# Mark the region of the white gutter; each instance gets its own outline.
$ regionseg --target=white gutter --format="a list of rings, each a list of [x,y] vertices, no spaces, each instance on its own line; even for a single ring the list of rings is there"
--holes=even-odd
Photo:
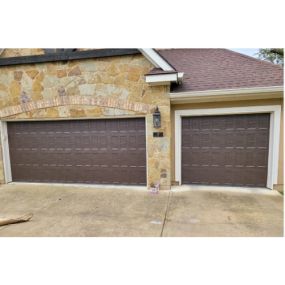
[[[283,86],[272,86],[268,87],[258,87],[248,88],[226,89],[217,90],[195,91],[170,93],[170,101],[177,104],[182,103],[204,102],[217,101],[224,101],[228,100],[230,101],[237,100],[262,99],[279,98],[283,98],[283,90],[284,90]]]
[[[178,72],[178,83],[182,83],[183,78],[184,74],[184,72]]]
[[[149,60],[156,68],[160,68],[164,71],[168,71],[170,73],[152,74],[146,75],[145,78],[146,83],[148,83],[152,85],[167,85],[173,82],[180,84],[182,83],[184,73],[182,72],[178,72],[162,57],[155,50],[151,48],[142,48],[138,50],[147,58],[145,59]]]
[[[178,73],[167,73],[165,74],[155,74],[145,75],[145,82],[151,85],[166,85],[171,83],[172,82],[178,83]]]
[[[174,73],[156,74],[149,74],[145,75],[145,82],[150,84],[153,85],[164,85],[172,83],[172,82],[180,84],[182,83],[183,75],[185,74],[178,72],[172,72]]]

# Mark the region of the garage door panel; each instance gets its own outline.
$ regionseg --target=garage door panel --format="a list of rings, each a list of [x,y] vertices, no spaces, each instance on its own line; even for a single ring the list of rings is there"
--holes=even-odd
[[[213,185],[219,185],[221,180],[224,180],[223,176],[224,174],[224,168],[222,167],[212,165],[211,167],[210,165],[211,172],[210,170],[208,174],[206,168],[205,171],[205,176],[204,181],[208,181],[206,180],[211,179]]]
[[[234,121],[233,119],[233,123],[234,129],[241,129],[243,130],[247,128],[247,118],[244,116],[235,116]]]
[[[35,177],[35,181],[38,182],[47,182],[58,183],[62,183],[63,180],[66,179],[66,172],[65,167],[58,164],[51,164],[47,165],[43,165],[40,169],[38,166],[38,169],[36,173],[29,176],[33,176],[32,175]]]
[[[36,137],[35,140],[29,142],[29,134],[25,134],[21,135],[20,133],[18,134],[16,134],[13,139],[9,140],[9,144],[11,144],[18,148],[33,148],[37,147],[36,141],[37,141]]]
[[[258,128],[259,125],[259,121],[262,125],[262,121],[263,122],[265,121],[261,119],[263,118],[259,118],[259,120],[258,121],[258,116],[255,115],[251,115],[251,116],[247,118],[247,128],[255,129]]]
[[[24,166],[19,164],[16,166],[11,166],[11,169],[14,175],[15,175],[21,179],[23,181],[25,181],[27,173],[28,172],[24,171]]]
[[[225,145],[225,140],[223,139],[224,137],[224,131],[223,133],[220,131],[213,131],[210,136],[210,140],[211,140],[210,142],[213,147],[224,147]]]
[[[212,129],[212,126],[211,121],[206,120],[202,119],[200,123],[199,128],[201,130],[207,130]]]
[[[118,162],[116,165],[113,165],[108,168],[108,172],[109,170],[111,174],[112,172],[114,183],[115,184],[120,184],[120,180],[121,181],[124,183],[125,176],[126,174],[126,170],[125,170],[127,167],[122,168],[124,167],[119,166]]]
[[[240,147],[244,147],[246,143],[246,138],[249,134],[244,131],[246,130],[237,130],[233,133],[232,133],[234,141],[233,146],[237,148]]]
[[[243,168],[241,173],[243,180],[243,185],[250,187],[264,187],[264,184],[266,184],[267,170],[266,168],[258,168],[252,167],[248,167],[244,169]],[[258,182],[256,180],[256,176],[259,176],[260,178]]]
[[[255,132],[250,131],[246,131],[246,147],[255,147],[257,142],[256,140],[256,136]]]
[[[232,148],[236,146],[235,137],[236,135],[234,131],[232,130],[226,130],[223,135],[224,135],[224,140],[223,138],[224,144],[225,147],[230,147]]]
[[[30,157],[27,161],[31,160],[33,163],[37,163],[41,165],[48,164],[56,164],[59,160],[61,164],[72,164],[73,162],[73,154],[71,149],[68,150],[64,149],[55,149],[49,148],[51,149],[37,149],[37,150],[33,152],[27,153]],[[22,161],[26,161],[24,159],[24,157]]]
[[[185,132],[185,134],[182,138],[182,145],[183,143],[184,147],[187,147],[188,145],[192,145],[190,146],[192,147],[198,146],[199,141],[197,136],[192,132]]]
[[[76,150],[75,151],[72,156],[75,163],[73,164],[77,166],[95,164],[100,164],[98,165],[104,164],[105,160],[105,155],[98,152],[97,151],[96,156],[92,151]]]
[[[233,166],[228,166],[228,167],[226,166],[223,171],[223,177],[224,185],[229,186],[235,185],[234,184],[235,171]]]
[[[200,158],[202,150],[200,149],[187,149],[187,153],[186,151],[184,155],[183,159],[184,158],[183,162],[183,166],[191,164],[196,164],[200,163],[199,156]]]
[[[23,122],[8,122],[8,134],[13,181],[80,183],[117,184],[146,185],[146,156],[145,121],[142,117],[137,119],[95,120],[65,121]]]
[[[30,164],[20,164],[15,167],[12,168],[12,172],[23,181],[25,181],[32,175],[38,175],[39,170],[38,165],[34,164],[28,165]],[[36,182],[36,180],[32,180],[31,182]]]
[[[210,136],[211,134],[207,132],[202,131],[198,137],[199,139],[199,145],[202,147],[207,147],[210,140]]]
[[[226,148],[224,151],[224,162],[226,167],[234,166],[235,162],[235,153],[233,152],[233,148]]]
[[[64,134],[66,133],[59,134],[55,133],[52,137],[47,137],[47,142],[49,142],[47,147],[55,148],[59,146],[62,148],[71,148],[73,145],[73,141],[74,141],[73,137],[72,140],[69,132],[69,134]],[[39,136],[37,143],[37,145],[40,145],[41,141],[41,138],[45,138],[46,137],[41,137]],[[45,142],[44,145],[46,144]]]
[[[141,155],[134,152],[133,154],[119,154],[117,163],[119,164],[117,165],[121,165],[125,162],[124,161],[128,160],[128,164],[124,164],[132,167],[137,167],[143,166],[145,165],[143,157]]]
[[[11,160],[12,158],[14,162],[18,164],[19,163],[23,163],[21,162],[25,161],[25,163],[36,163],[36,159],[32,155],[36,153],[36,151],[29,150],[31,151],[28,152],[21,151],[22,149],[23,148],[18,148],[20,149],[14,153],[10,158]]]
[[[211,153],[210,165],[215,166],[215,167],[218,166],[218,167],[226,165],[225,164],[225,156],[224,152],[221,151],[221,149],[216,148],[209,151],[209,153]]]
[[[256,147],[262,147],[267,148],[268,144],[268,140],[267,136],[268,132],[268,129],[261,129],[263,130],[258,130],[257,134],[256,135]]]
[[[202,184],[207,182],[207,177],[205,174],[205,167],[199,166],[192,166],[190,165],[183,168],[182,177],[184,177],[184,181],[183,182],[187,184]]]
[[[251,115],[234,115],[195,117],[182,117],[182,183],[191,184],[230,185],[235,186],[250,186],[265,187],[267,178],[268,151],[270,114],[255,114]]]
[[[111,134],[110,139],[111,140],[110,143],[110,147],[113,148],[118,149],[120,146],[120,136],[117,134]]]
[[[133,177],[130,177],[130,178],[133,184],[135,184],[135,181],[139,181],[141,185],[142,183],[143,185],[144,178],[143,180],[143,176],[146,171],[146,167],[136,167],[136,168],[135,172],[132,166],[127,170],[128,172],[129,173],[125,173],[125,175],[130,176],[130,172],[135,174],[131,176]]]
[[[256,152],[256,156],[255,158],[256,162],[256,166],[261,167],[266,167],[268,159],[268,153],[267,149],[257,149]]]
[[[145,142],[144,144],[145,139],[145,135],[144,132],[139,132],[137,136],[137,148],[142,149],[146,148],[145,147]]]
[[[245,167],[246,165],[246,161],[247,153],[245,149],[236,149],[233,151],[234,155],[234,161],[233,165],[237,166],[238,167],[242,167],[240,166]],[[254,158],[254,154],[252,157]]]

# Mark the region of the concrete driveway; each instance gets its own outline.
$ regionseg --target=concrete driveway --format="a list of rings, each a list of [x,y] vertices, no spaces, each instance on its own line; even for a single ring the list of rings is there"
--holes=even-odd
[[[153,237],[166,236],[170,237],[195,236],[283,236],[283,196],[277,192],[266,190],[254,193],[248,193],[244,191],[208,191],[204,190],[176,191],[162,191],[157,195],[138,188],[123,188],[119,189],[105,188],[100,189],[90,186],[73,186],[26,184],[11,184],[0,187],[0,218],[13,217],[31,212],[35,215],[30,222],[5,226],[0,227],[0,236],[70,236],[104,236],[120,237],[124,236]]]

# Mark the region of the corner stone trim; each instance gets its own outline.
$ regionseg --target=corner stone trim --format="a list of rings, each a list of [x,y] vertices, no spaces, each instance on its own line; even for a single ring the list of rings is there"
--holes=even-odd
[[[54,107],[70,105],[84,105],[106,107],[132,111],[146,114],[152,112],[156,106],[138,102],[132,102],[125,100],[120,100],[112,98],[96,98],[88,96],[59,96],[51,99],[46,99],[40,100],[33,102],[29,102],[21,104],[14,106],[7,107],[0,110],[0,118],[3,118],[39,109]]]

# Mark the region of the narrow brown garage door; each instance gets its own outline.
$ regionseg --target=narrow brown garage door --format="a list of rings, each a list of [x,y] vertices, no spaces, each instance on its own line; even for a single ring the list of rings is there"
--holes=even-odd
[[[57,121],[25,122],[12,122],[8,123],[8,134],[12,175],[12,181],[33,182],[84,183],[146,185],[146,153],[145,122],[144,118],[137,118],[133,119],[125,119]]]
[[[270,114],[251,114],[249,115],[235,115],[215,116],[193,117],[186,117],[182,118],[182,183],[187,184],[220,185],[243,186],[262,187],[266,187],[267,177],[268,147],[269,143],[269,132]]]

